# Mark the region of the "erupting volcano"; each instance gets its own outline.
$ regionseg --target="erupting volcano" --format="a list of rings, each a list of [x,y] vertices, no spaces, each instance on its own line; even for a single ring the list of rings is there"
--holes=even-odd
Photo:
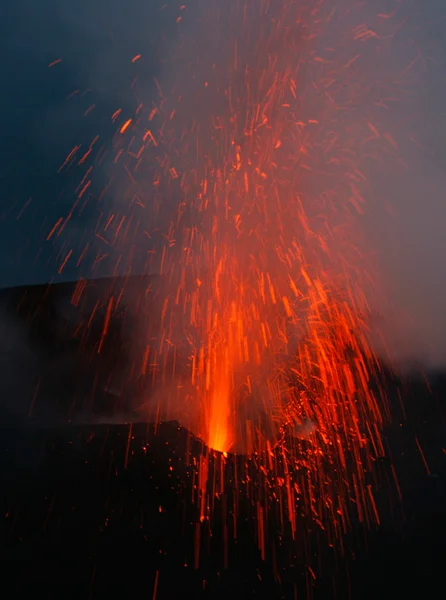
[[[193,429],[211,448],[226,452],[236,449],[246,452],[265,450],[287,426],[292,430],[310,419],[330,446],[340,448],[339,439],[362,446],[370,433],[379,446],[380,411],[369,389],[370,372],[376,365],[367,343],[364,316],[368,311],[364,292],[369,276],[364,250],[356,243],[355,216],[361,212],[361,172],[355,161],[355,142],[343,129],[339,113],[355,100],[356,88],[346,92],[342,68],[333,49],[326,49],[327,59],[316,55],[333,17],[326,3],[248,2],[206,9],[213,39],[199,34],[197,39],[182,39],[182,50],[193,59],[168,93],[160,86],[160,101],[149,115],[150,127],[140,139],[134,132],[131,145],[138,147],[131,170],[141,171],[147,146],[152,156],[154,145],[161,169],[155,178],[154,196],[158,198],[158,216],[164,223],[168,206],[168,229],[158,268],[169,282],[163,313],[163,329],[156,362],[165,359],[161,377],[168,368],[177,384],[172,398],[158,394],[160,404],[183,404]],[[178,374],[165,357],[181,352],[189,358],[188,372]],[[145,126],[139,117],[132,125],[135,131]],[[151,199],[150,218],[156,218]]]
[[[335,534],[347,529],[351,509],[365,522],[378,519],[371,483],[374,459],[384,453],[380,433],[386,407],[374,391],[380,365],[368,342],[369,301],[376,282],[367,247],[361,238],[367,180],[362,165],[366,140],[381,137],[373,114],[381,91],[363,72],[381,36],[360,21],[360,8],[323,0],[304,2],[293,0],[207,1],[200,3],[198,32],[187,34],[188,7],[179,10],[179,43],[168,55],[165,80],[156,80],[157,100],[147,105],[135,79],[132,89],[138,103],[133,115],[118,107],[112,118],[118,125],[112,151],[112,179],[96,197],[93,166],[107,163],[103,149],[95,157],[96,137],[83,155],[76,146],[64,162],[64,169],[78,163],[85,170],[73,210],[56,224],[49,237],[56,236],[84,202],[99,198],[102,208],[95,235],[102,247],[95,260],[96,267],[107,254],[117,272],[131,273],[135,259],[148,272],[161,274],[165,283],[156,329],[142,312],[127,377],[120,394],[136,379],[142,391],[138,411],[148,421],[177,419],[215,452],[249,455],[269,483],[256,500],[261,510],[285,502],[293,529],[297,504],[303,502],[312,516]],[[225,487],[216,488],[203,464],[213,455],[206,451],[200,460],[200,517],[209,518],[208,485],[221,496]],[[119,292],[102,302],[106,308],[104,336],[112,314],[122,309]],[[61,271],[78,250],[68,249],[63,258]],[[388,27],[392,15],[381,15],[376,24]],[[355,112],[355,107],[369,100],[370,111]],[[88,244],[80,249],[80,263],[90,251]],[[116,197],[107,208],[110,189]]]

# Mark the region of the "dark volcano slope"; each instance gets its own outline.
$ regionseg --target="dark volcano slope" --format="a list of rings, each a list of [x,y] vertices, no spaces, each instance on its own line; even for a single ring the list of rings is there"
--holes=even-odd
[[[107,415],[129,411],[138,393],[137,386],[146,344],[157,339],[160,317],[161,279],[154,277],[133,277],[129,278],[111,278],[45,285],[0,289],[0,407],[4,417],[17,418],[25,416],[44,421],[74,419],[80,416]],[[115,392],[125,385],[126,389],[125,399]]]

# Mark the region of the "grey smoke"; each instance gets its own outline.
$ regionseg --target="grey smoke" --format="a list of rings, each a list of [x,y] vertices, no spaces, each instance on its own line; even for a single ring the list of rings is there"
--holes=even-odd
[[[446,217],[446,112],[444,102],[446,90],[446,46],[443,30],[446,8],[440,0],[430,0],[426,2],[412,1],[403,6],[402,28],[389,69],[404,74],[405,85],[383,124],[398,142],[395,161],[375,166],[370,172],[371,188],[369,207],[365,229],[378,258],[386,303],[380,315],[380,324],[389,345],[392,357],[400,363],[418,362],[430,368],[443,368],[446,364],[446,237],[445,233]]]
[[[419,362],[433,368],[446,366],[446,234],[445,166],[446,111],[444,107],[446,46],[443,30],[446,8],[441,0],[371,1],[362,4],[365,22],[372,22],[378,13],[390,13],[394,7],[400,9],[396,20],[401,24],[388,54],[369,57],[370,80],[394,82],[414,59],[414,67],[405,76],[398,96],[383,113],[377,129],[389,132],[399,145],[393,154],[367,165],[367,212],[359,221],[379,266],[383,302],[373,306],[375,330],[382,331],[392,357],[400,363]],[[168,13],[161,11],[162,4],[135,0],[126,3],[116,0],[73,3],[48,2],[43,7],[29,0],[25,0],[9,8],[11,26],[6,39],[9,61],[23,59],[36,61],[41,65],[61,56],[69,68],[75,84],[109,107],[113,106],[134,109],[135,99],[130,97],[128,68],[130,57],[140,52],[147,61],[148,82],[155,73],[166,85],[175,80],[175,67],[168,66],[154,51],[156,44],[165,50],[176,46],[179,36],[173,17],[175,7],[169,6]],[[50,106],[46,112],[34,114],[32,128],[34,152],[51,154],[52,168],[60,163],[61,153],[65,155],[71,146],[65,141],[67,124],[71,124],[71,136],[76,139],[74,123],[79,117],[79,110],[68,104],[61,106]],[[3,284],[11,283],[19,263],[31,281],[38,271],[42,280],[47,277],[47,270],[28,267],[41,247],[44,228],[38,233],[11,239],[8,217],[2,224],[1,248]],[[47,208],[42,199],[39,211],[27,219],[26,212],[14,226],[16,232],[36,230],[30,227],[40,218],[49,227],[52,218],[67,211],[70,201],[65,206],[55,203]],[[197,3],[188,3],[184,16],[185,28],[196,34]],[[8,256],[17,255],[29,237],[31,245],[18,263],[8,263]],[[85,229],[84,215],[73,220],[72,239]],[[345,11],[354,4],[351,0],[336,3],[337,10]],[[334,28],[331,33],[334,44],[346,34]],[[2,114],[10,114],[14,103],[12,97]],[[370,107],[358,105],[355,111],[357,116]],[[155,95],[152,83],[142,93]],[[383,345],[375,335],[377,348],[384,352]],[[90,214],[92,230],[98,216]],[[111,273],[114,263],[111,259],[107,266]],[[353,22],[346,18],[343,22],[346,27]],[[57,78],[52,85],[57,89]]]

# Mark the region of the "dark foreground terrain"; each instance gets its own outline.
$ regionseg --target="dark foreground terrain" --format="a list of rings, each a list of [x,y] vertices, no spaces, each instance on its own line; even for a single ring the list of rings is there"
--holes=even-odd
[[[320,563],[314,579],[308,572],[307,548],[285,539],[276,554],[276,566],[271,556],[262,562],[256,541],[256,529],[247,506],[244,526],[239,527],[238,541],[229,540],[227,569],[223,568],[222,522],[216,510],[212,538],[206,535],[198,569],[194,569],[195,510],[189,501],[190,482],[182,451],[186,445],[187,432],[173,425],[164,425],[156,437],[144,426],[134,426],[128,450],[129,426],[87,426],[48,431],[33,431],[11,426],[1,430],[1,566],[3,577],[14,597],[75,598],[105,598],[117,593],[152,598],[303,598],[310,588],[315,598],[438,597],[434,591],[442,591],[444,563],[446,556],[446,469],[439,436],[432,440],[429,427],[425,425],[424,454],[432,472],[428,474],[411,432],[394,439],[395,460],[400,477],[405,520],[401,521],[400,506],[383,511],[381,527],[364,538],[348,540],[345,556],[337,558],[322,545],[311,548],[312,562]]]
[[[73,339],[73,328],[80,316],[69,318],[70,310],[55,310],[62,305],[61,297],[72,299],[73,289],[69,285],[51,292],[52,305],[46,305],[47,293],[44,288],[3,292],[3,326],[13,314],[15,327],[4,330],[1,347],[3,372],[0,437],[0,565],[5,597],[75,599],[130,597],[155,599],[196,598],[293,598],[338,599],[443,597],[446,550],[446,427],[441,418],[446,406],[446,376],[432,376],[430,393],[424,381],[414,379],[403,386],[390,379],[387,386],[394,419],[385,431],[389,457],[379,465],[383,486],[377,496],[381,518],[380,528],[367,532],[355,525],[342,553],[329,548],[318,527],[301,519],[296,540],[271,536],[264,561],[260,555],[255,510],[241,493],[237,540],[230,534],[226,537],[228,508],[215,499],[211,529],[201,526],[199,562],[196,558],[198,509],[191,501],[197,470],[194,462],[203,450],[185,430],[172,423],[160,426],[157,431],[147,425],[76,425],[67,421],[85,408],[74,401],[84,395],[92,399],[87,408],[95,416],[111,410],[105,389],[111,370],[122,361],[111,340],[103,354],[95,352],[102,335],[101,323]],[[110,295],[116,297],[120,282],[101,282],[102,318],[106,312]],[[396,492],[390,496],[384,480],[391,478],[392,464],[397,472],[402,500]],[[14,362],[8,363],[13,334],[20,327],[20,344],[14,343]],[[35,377],[40,383],[41,403],[34,399]],[[111,328],[112,335],[122,335],[123,327]],[[90,352],[96,363],[80,360]],[[271,531],[277,530],[277,524],[271,521]],[[125,323],[125,310],[118,317]],[[404,398],[404,413],[398,397]]]

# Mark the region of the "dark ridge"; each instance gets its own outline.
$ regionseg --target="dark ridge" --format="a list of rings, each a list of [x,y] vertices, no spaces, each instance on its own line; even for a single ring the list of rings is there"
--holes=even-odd
[[[159,302],[162,280],[154,276],[136,276],[14,287],[0,290],[0,408],[5,416],[20,417],[27,415],[35,419],[71,419],[80,414],[109,414],[128,410],[138,392],[127,385],[126,406],[122,405],[118,395],[107,392],[109,388],[122,386],[130,370],[141,358],[141,347],[133,341],[156,338],[160,321]]]

